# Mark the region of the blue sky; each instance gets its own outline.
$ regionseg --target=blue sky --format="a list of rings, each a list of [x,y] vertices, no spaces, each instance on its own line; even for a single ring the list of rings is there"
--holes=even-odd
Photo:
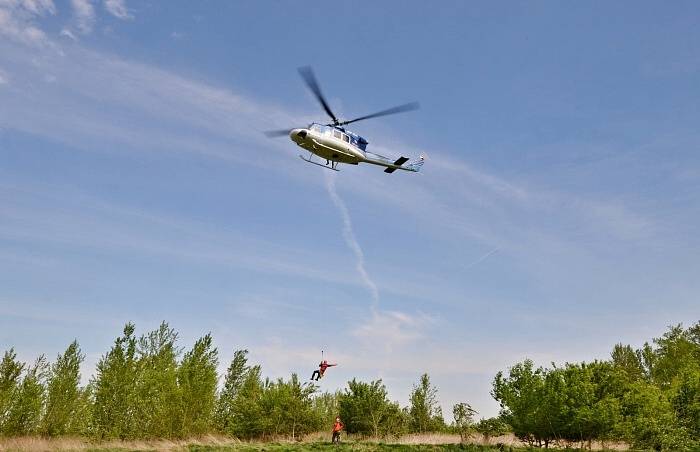
[[[85,378],[128,320],[144,333],[165,319],[180,332],[183,347],[211,330],[225,367],[235,348],[248,348],[270,377],[311,374],[322,349],[341,364],[323,380],[322,389],[342,388],[349,378],[384,378],[393,398],[405,403],[412,385],[423,371],[432,376],[447,414],[454,402],[468,401],[484,416],[496,415],[498,407],[488,394],[494,373],[528,356],[540,364],[606,357],[617,341],[639,346],[671,324],[696,322],[700,316],[700,128],[700,6],[695,2],[438,2],[355,2],[339,5],[299,2],[140,2],[125,0],[0,0],[0,348],[14,347],[26,361],[43,352],[52,357],[76,337],[86,353]],[[337,175],[303,163],[292,141],[266,139],[260,131],[301,125],[326,118],[297,75],[296,67],[312,64],[336,113],[347,118],[418,99],[419,111],[354,125],[376,151],[391,155],[430,156],[422,172],[386,174],[376,167],[344,167]]]

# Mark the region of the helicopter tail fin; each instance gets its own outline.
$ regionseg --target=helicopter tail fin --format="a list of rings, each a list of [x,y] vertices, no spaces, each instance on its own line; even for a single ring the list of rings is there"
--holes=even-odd
[[[396,160],[393,164],[394,166],[389,167],[384,170],[384,172],[389,173],[393,173],[396,169],[400,169],[409,171],[418,172],[424,163],[425,159],[425,155],[421,155],[419,158],[409,163],[405,166],[402,165],[410,160],[406,157],[401,157]]]

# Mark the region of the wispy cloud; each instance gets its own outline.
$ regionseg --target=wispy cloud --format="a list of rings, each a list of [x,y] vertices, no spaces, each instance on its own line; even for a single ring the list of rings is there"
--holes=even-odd
[[[105,0],[104,4],[105,8],[109,13],[118,18],[124,20],[134,18],[129,12],[125,0]]]
[[[91,32],[93,28],[96,19],[95,10],[91,0],[71,0],[74,16],[78,30],[83,34],[87,34]]]
[[[391,352],[397,347],[412,343],[424,337],[426,329],[435,323],[435,319],[425,314],[421,313],[413,315],[398,311],[388,311],[373,309],[371,313],[370,319],[354,330],[353,334],[367,343],[375,347],[383,348],[386,352]]]
[[[40,17],[48,14],[52,15],[56,13],[56,9],[52,0],[0,0],[0,34],[14,41],[33,46],[48,44],[48,39],[45,33],[37,26],[36,21]]]
[[[63,36],[64,36],[74,41],[77,41],[78,39],[72,31],[68,28],[64,28],[60,31],[60,35]]]

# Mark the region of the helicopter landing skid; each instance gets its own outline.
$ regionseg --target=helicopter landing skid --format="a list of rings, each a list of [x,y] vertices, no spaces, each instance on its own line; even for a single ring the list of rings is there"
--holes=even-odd
[[[338,163],[339,162],[331,161],[330,166],[319,163],[314,161],[309,158],[304,157],[303,155],[299,155],[299,157],[303,160],[307,162],[324,168],[327,169],[339,172],[340,170],[336,168],[336,167]]]

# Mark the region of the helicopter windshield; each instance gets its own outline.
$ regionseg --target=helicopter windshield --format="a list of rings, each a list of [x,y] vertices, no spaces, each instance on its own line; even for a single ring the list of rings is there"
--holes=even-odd
[[[313,123],[315,124],[311,124],[310,129],[311,130],[320,134],[325,134],[329,133],[329,128],[326,126]]]

